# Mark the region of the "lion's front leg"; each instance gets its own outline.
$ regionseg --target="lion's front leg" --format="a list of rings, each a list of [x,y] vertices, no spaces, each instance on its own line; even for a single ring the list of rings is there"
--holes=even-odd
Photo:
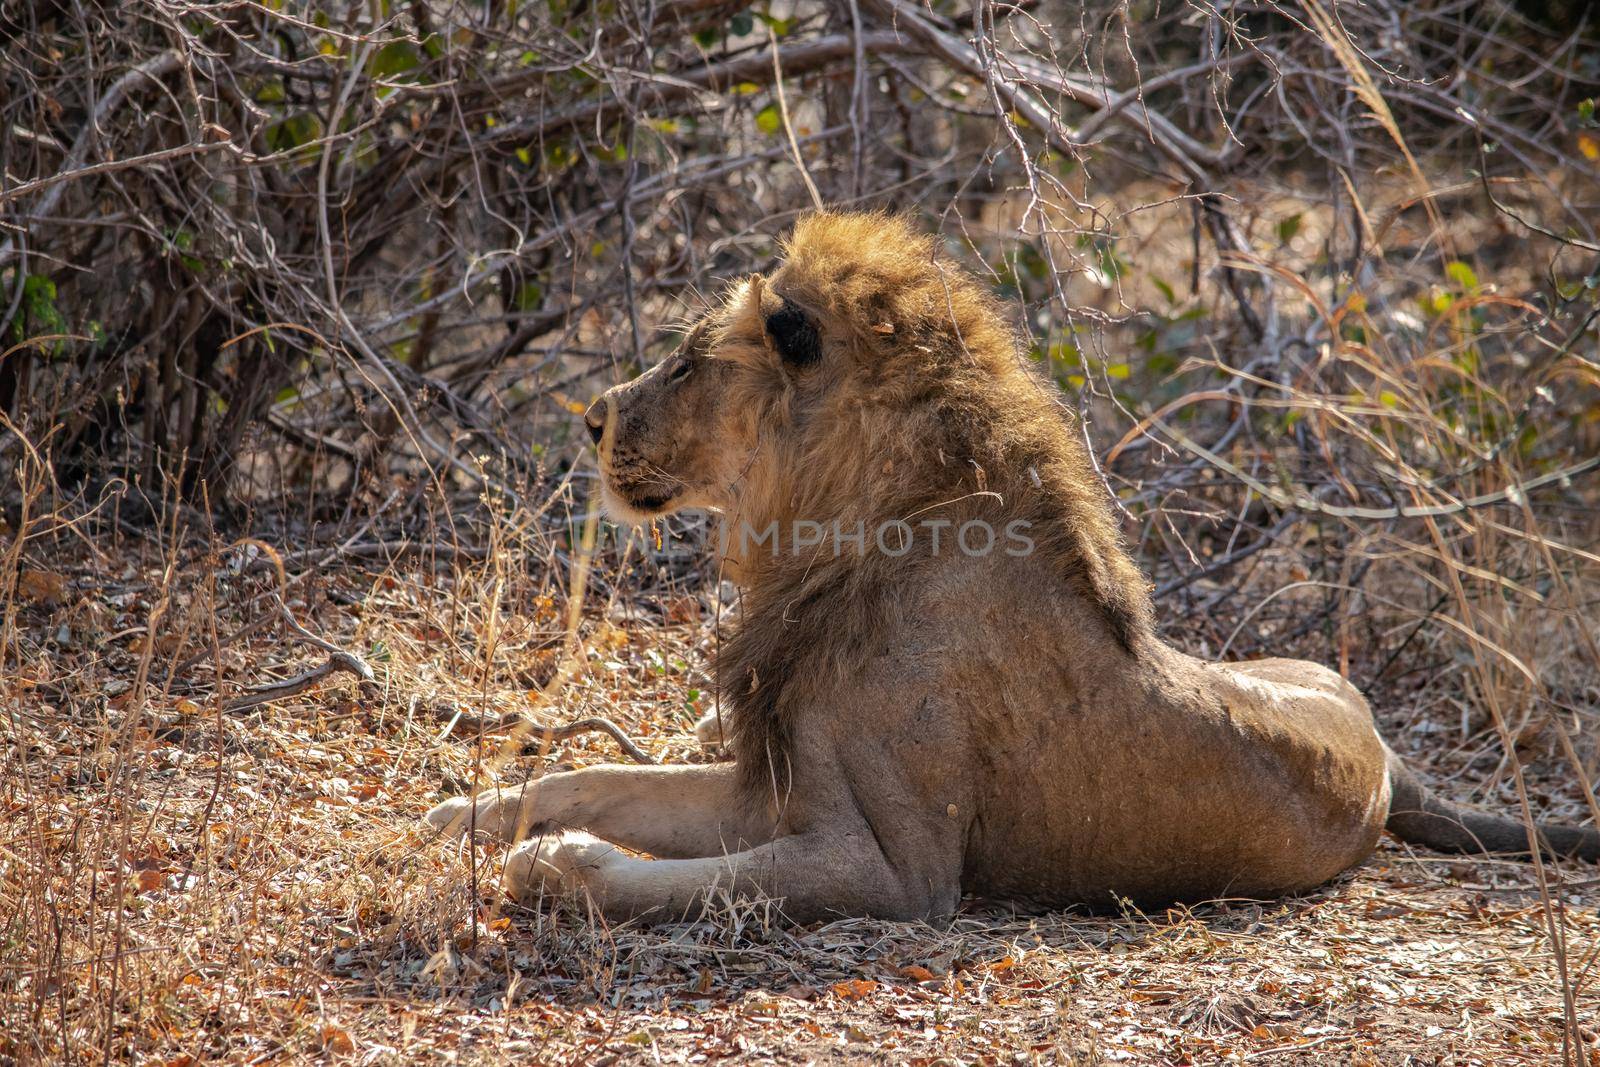
[[[706,902],[730,898],[743,901],[774,900],[790,920],[802,923],[831,918],[865,916],[904,920],[949,918],[960,895],[953,869],[946,879],[928,879],[923,871],[897,871],[870,838],[847,832],[823,831],[782,837],[756,848],[709,858],[652,860],[633,856],[587,834],[552,834],[527,840],[510,855],[505,868],[506,889],[521,903],[532,904],[549,895],[591,901],[607,918],[618,921],[639,918],[667,921],[694,917]]]
[[[539,827],[582,830],[637,851],[668,858],[717,856],[770,841],[777,826],[768,812],[752,812],[736,791],[733,764],[706,766],[633,766],[607,765],[548,775],[516,788],[449,800],[427,813],[428,824],[443,832],[461,836],[473,828],[508,841],[519,841]]]

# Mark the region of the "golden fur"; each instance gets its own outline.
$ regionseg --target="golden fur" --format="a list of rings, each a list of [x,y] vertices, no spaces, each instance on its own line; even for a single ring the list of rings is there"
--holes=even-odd
[[[976,517],[999,529],[1016,518],[1030,522],[1036,574],[1069,585],[1097,608],[1111,636],[1126,651],[1150,635],[1151,613],[1147,584],[1127,554],[1073,418],[1026,369],[995,299],[971,277],[938,257],[935,242],[898,217],[875,214],[817,214],[800,221],[783,249],[784,264],[768,283],[747,282],[734,289],[716,333],[715,352],[747,368],[734,404],[753,424],[745,434],[777,445],[758,454],[740,482],[738,519],[760,530],[773,520],[786,531],[796,518],[875,530],[884,521],[936,514],[958,526]],[[787,752],[787,707],[810,700],[804,679],[845,675],[878,647],[903,584],[920,580],[918,557],[780,552],[777,559],[739,566],[746,589],[746,622],[718,653],[718,675],[732,718],[732,746],[752,788],[769,790]],[[782,293],[812,316],[838,369],[819,382],[793,383],[778,367],[762,324],[763,288]],[[804,602],[803,614],[778,608]]]
[[[1600,833],[1549,826],[1534,840],[1518,823],[1444,802],[1425,790],[1378,738],[1363,696],[1331,670],[1297,660],[1210,665],[1170,648],[1154,634],[1150,601],[1072,418],[1027,370],[996,302],[904,220],[876,214],[816,214],[797,225],[775,273],[738,282],[663,364],[608,392],[585,417],[598,444],[607,508],[629,522],[698,506],[723,515],[727,570],[744,591],[738,619],[715,662],[735,762],[703,767],[598,767],[542,777],[517,790],[442,803],[428,818],[438,828],[474,825],[512,840],[549,828],[512,852],[505,879],[518,897],[583,889],[610,915],[681,915],[716,893],[777,896],[797,921],[841,915],[947,917],[967,892],[1052,904],[1272,895],[1312,887],[1365,858],[1385,825],[1405,839],[1457,851],[1544,849],[1600,858]],[[895,553],[802,540],[797,522],[846,531],[937,517],[953,531],[981,519],[992,530],[1025,524],[1032,551],[978,555],[937,549],[924,537]],[[749,544],[738,531],[772,529],[774,542]]]

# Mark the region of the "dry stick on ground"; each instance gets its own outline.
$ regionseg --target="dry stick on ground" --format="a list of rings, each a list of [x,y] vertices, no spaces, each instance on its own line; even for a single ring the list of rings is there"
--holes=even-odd
[[[230,713],[237,713],[269,702],[298,694],[316,685],[334,673],[345,672],[356,675],[362,682],[375,683],[375,676],[371,668],[359,657],[338,647],[309,631],[296,620],[281,596],[274,594],[274,599],[287,626],[300,637],[329,653],[329,658],[322,665],[285,680],[252,688],[244,694],[229,701],[223,709]]]
[[[329,658],[321,665],[284,680],[255,687],[224,705],[225,712],[236,713],[304,692],[336,673],[351,673],[365,683],[376,683],[374,672],[364,660],[311,632],[298,622],[280,595],[274,593],[274,600],[285,623],[299,637],[329,653]],[[464,725],[476,732],[515,730],[527,731],[529,735],[523,739],[523,751],[539,751],[554,743],[585,733],[603,732],[611,736],[630,758],[641,764],[653,764],[653,760],[615,724],[603,717],[589,717],[559,726],[549,726],[533,723],[518,713],[497,720],[480,718],[458,711],[440,713],[450,719],[440,739],[447,738],[457,725]]]
[[[266,703],[298,694],[318,684],[332,674],[340,672],[353,673],[366,682],[376,681],[370,667],[364,661],[350,653],[341,650],[330,653],[329,659],[320,666],[283,681],[253,688],[243,695],[228,702],[223,709],[230,713],[241,712]]]
[[[642,764],[654,764],[654,760],[635,743],[619,726],[604,717],[588,717],[555,726],[537,724],[517,713],[498,718],[475,716],[457,709],[441,708],[437,716],[448,721],[440,739],[448,738],[458,726],[473,733],[488,733],[518,731],[524,732],[521,752],[542,752],[551,745],[585,733],[600,732],[608,734],[631,759]]]
[[[603,732],[612,737],[627,756],[642,765],[656,762],[617,725],[602,717],[589,717],[558,726],[533,724],[519,714],[500,719],[485,719],[454,711],[441,711],[440,716],[450,719],[440,740],[447,738],[458,724],[483,733],[521,729],[530,733],[523,741],[522,752],[542,751],[550,745],[584,733]],[[336,647],[306,630],[292,616],[280,598],[278,603],[288,623],[299,635],[329,652],[329,657],[323,664],[288,679],[256,687],[227,703],[222,710],[228,713],[236,713],[304,692],[336,673],[353,673],[363,682],[372,683],[376,680],[371,668],[358,656]]]

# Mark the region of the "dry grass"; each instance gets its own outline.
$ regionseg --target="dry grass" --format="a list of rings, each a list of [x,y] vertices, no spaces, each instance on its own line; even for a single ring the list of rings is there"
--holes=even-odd
[[[1540,898],[1528,865],[1412,856],[1391,845],[1340,883],[1297,899],[1118,917],[1016,914],[974,901],[949,929],[861,920],[787,929],[769,906],[722,906],[697,922],[647,930],[608,926],[583,912],[516,910],[496,890],[494,854],[448,846],[418,833],[418,815],[440,797],[548,768],[615,758],[604,737],[577,739],[553,753],[509,756],[461,724],[518,710],[557,720],[604,712],[660,760],[701,760],[688,734],[716,624],[697,580],[664,584],[633,605],[602,592],[588,602],[579,656],[555,712],[537,705],[564,643],[561,545],[524,529],[482,561],[341,562],[290,583],[286,603],[312,631],[369,659],[379,684],[334,681],[303,696],[232,716],[217,710],[239,684],[296,672],[326,655],[272,626],[230,641],[233,630],[270,609],[276,569],[238,565],[253,549],[217,553],[170,528],[106,542],[40,534],[18,558],[5,639],[17,668],[7,679],[0,854],[0,1056],[9,1062],[265,1063],[348,1058],[352,1062],[856,1061],[873,1056],[908,1062],[1216,1062],[1548,1064],[1562,1056],[1563,1004]],[[1459,732],[1460,709],[1447,698],[1459,671],[1436,672],[1385,716],[1402,749],[1425,740],[1434,772],[1482,782],[1489,745],[1440,743]],[[1593,870],[1566,870],[1555,894],[1580,1024],[1588,1041],[1600,1032],[1593,966],[1600,939]],[[1537,794],[1569,818],[1581,814],[1549,738],[1526,751]],[[210,653],[167,685],[173,665]]]
[[[347,5],[345,28],[319,25],[317,3],[22,5],[0,109],[0,773],[0,1063],[795,1061],[1600,1064],[1595,872],[1381,852],[1338,884],[1293,900],[1152,916],[1016,916],[975,901],[948,930],[863,921],[792,930],[767,906],[728,906],[676,928],[610,928],[581,912],[513,910],[496,889],[495,853],[450,847],[418,833],[418,816],[441,797],[616,755],[603,736],[527,753],[482,726],[516,713],[551,722],[604,713],[660,760],[702,760],[686,729],[704,709],[718,622],[703,554],[673,559],[639,540],[604,550],[569,649],[569,586],[585,478],[572,408],[671,346],[670,323],[731,273],[764,266],[800,197],[798,158],[831,202],[908,206],[1014,302],[1039,366],[1086,415],[1174,642],[1205,656],[1301,655],[1336,666],[1370,693],[1394,746],[1455,798],[1572,821],[1600,816],[1600,551],[1600,323],[1592,34],[1528,21],[1509,4],[1302,4],[1310,20],[1208,5],[1090,5],[1066,20],[1028,2],[987,6],[996,56],[979,55],[937,4],[800,5],[780,32],[735,1],[482,6],[483,30],[451,27],[472,5]],[[278,597],[300,625],[371,664],[372,684],[339,675],[292,698],[230,713],[242,689],[323,664],[328,652],[283,624]],[[782,63],[784,139],[763,128]]]

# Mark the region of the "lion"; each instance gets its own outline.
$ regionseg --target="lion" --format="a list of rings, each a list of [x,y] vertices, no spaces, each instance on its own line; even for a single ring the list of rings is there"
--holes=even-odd
[[[773,898],[794,923],[849,916],[946,921],[966,894],[1042,908],[1278,897],[1317,887],[1370,856],[1382,830],[1435,850],[1600,857],[1600,831],[1524,824],[1445,801],[1426,789],[1380,738],[1364,696],[1337,673],[1305,660],[1205,663],[1157,637],[1149,587],[1129,554],[1078,425],[1030,371],[995,299],[901,217],[823,211],[798,222],[775,271],[738,281],[659,366],[606,392],[585,415],[599,451],[605,509],[620,522],[640,524],[691,507],[721,516],[723,569],[741,587],[742,613],[716,654],[715,675],[732,762],[675,766],[600,766],[546,775],[517,788],[445,801],[426,816],[431,826],[464,834],[469,826],[516,843],[503,871],[506,889],[522,902],[557,893],[583,894],[613,919],[686,917],[710,900]]]

